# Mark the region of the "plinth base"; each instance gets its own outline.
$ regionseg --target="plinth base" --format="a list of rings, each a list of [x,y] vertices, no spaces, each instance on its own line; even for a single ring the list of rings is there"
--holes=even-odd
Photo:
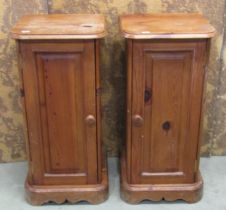
[[[121,198],[125,201],[132,204],[136,204],[144,200],[158,201],[163,200],[170,201],[174,201],[180,199],[181,199],[189,203],[193,203],[198,201],[202,198],[203,181],[200,173],[199,173],[197,182],[190,184],[129,184],[127,181],[125,158],[126,157],[122,156],[121,161]]]
[[[86,201],[92,204],[98,204],[104,201],[108,198],[108,181],[107,170],[106,168],[102,170],[102,181],[100,184],[86,185],[58,185],[60,186],[52,185],[39,186],[35,185],[30,185],[26,179],[25,185],[26,193],[26,198],[29,203],[33,205],[41,205],[45,203],[52,202],[59,204],[66,202],[75,203],[82,201]]]

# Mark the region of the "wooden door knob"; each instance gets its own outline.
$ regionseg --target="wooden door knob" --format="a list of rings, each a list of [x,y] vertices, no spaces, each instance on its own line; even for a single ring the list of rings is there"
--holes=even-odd
[[[85,121],[88,126],[92,126],[95,125],[96,121],[95,117],[92,115],[88,115],[85,120]]]
[[[139,115],[134,115],[132,118],[132,119],[134,126],[139,127],[141,127],[142,126],[144,121],[142,117]]]

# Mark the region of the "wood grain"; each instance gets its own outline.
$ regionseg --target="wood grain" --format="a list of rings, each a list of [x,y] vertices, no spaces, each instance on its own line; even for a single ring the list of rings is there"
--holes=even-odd
[[[121,161],[121,197],[126,201],[130,203],[137,203],[146,199],[156,201],[164,199],[169,201],[181,199],[191,203],[197,201],[201,198],[203,182],[199,170],[200,132],[202,120],[203,91],[205,72],[205,67],[208,60],[208,52],[210,39],[193,36],[190,25],[194,20],[198,18],[197,25],[201,26],[201,24],[207,22],[200,15],[190,14],[158,14],[154,15],[128,15],[122,16],[121,21],[122,32],[127,27],[135,32],[126,40],[127,46],[127,133]],[[170,26],[170,21],[180,21],[181,16],[185,25],[179,25],[177,30],[173,25],[171,30],[177,34],[172,37],[162,33]],[[140,36],[144,25],[155,33],[159,32],[165,39],[161,36],[150,36],[144,37]],[[182,39],[183,30],[188,31],[189,35],[186,39]],[[194,26],[195,32],[202,33]],[[187,20],[191,17],[191,21]],[[158,23],[158,27],[154,24]],[[204,29],[203,33],[207,33]],[[142,27],[135,27],[139,25]]]
[[[202,198],[203,192],[203,180],[200,173],[201,172],[197,173],[197,179],[194,183],[186,184],[151,184],[153,183],[145,184],[132,184],[128,182],[128,175],[126,172],[126,163],[124,155],[122,155],[121,160],[121,175],[120,179],[121,189],[121,198],[125,201],[130,204],[137,204],[143,201],[149,200],[152,201],[159,201],[163,200],[170,201],[183,200],[187,202],[188,203],[194,203],[198,201]]]
[[[38,15],[31,15],[25,16],[19,20],[17,24],[12,28],[11,33],[12,38],[17,39],[76,39],[92,39],[101,38],[106,35],[105,27],[105,23],[104,16],[97,14],[48,14],[49,15],[43,14]]]
[[[28,202],[35,205],[40,205],[50,201],[60,203],[67,201],[74,203],[84,200],[94,204],[102,202],[108,197],[108,182],[106,161],[101,139],[100,87],[99,52],[100,45],[97,39],[104,35],[104,26],[103,15],[35,15],[22,18],[22,19],[12,31],[13,35],[18,30],[30,30],[31,33],[25,38],[18,33],[14,38],[18,39],[19,67],[21,73],[23,97],[28,134],[27,147],[28,153],[29,169],[25,186],[26,188]],[[72,35],[73,40],[67,40],[67,34]],[[49,35],[55,37],[50,40],[45,40]],[[82,29],[79,27],[91,28],[90,30],[86,29]],[[92,27],[85,25],[90,23]]]
[[[101,130],[100,101],[96,94],[99,88],[99,42],[95,40],[54,41],[20,40],[19,42],[21,71],[25,95],[24,100],[28,131],[29,168],[27,183],[27,190],[30,202],[40,204],[49,201],[63,202],[65,200],[69,200],[75,202],[82,200],[86,200],[92,203],[98,202],[107,197],[107,182],[101,184],[104,178],[106,181],[106,175],[107,171],[106,166],[103,162],[105,158],[102,149],[100,128]],[[99,185],[104,188],[96,192],[95,188],[99,188]],[[90,189],[94,192],[87,193],[82,192]]]
[[[86,201],[92,204],[98,204],[103,202],[108,199],[108,177],[106,160],[105,157],[102,161],[101,178],[102,176],[101,182],[96,184],[76,185],[34,185],[30,184],[28,179],[26,180],[25,185],[26,195],[26,199],[30,204],[35,205],[40,205],[52,202],[60,204],[67,202],[72,203],[77,203],[81,201]]]
[[[214,27],[210,25],[208,21],[201,14],[191,13],[163,13],[159,14],[146,14],[124,15],[120,16],[120,24],[122,33],[125,38],[138,39],[147,39],[168,38],[172,39],[189,38],[208,38],[212,37],[216,34]]]
[[[194,181],[194,167],[198,141],[200,108],[201,105],[200,100],[202,97],[202,86],[199,79],[203,77],[205,71],[201,67],[204,62],[202,58],[205,56],[205,52],[206,40],[200,40],[196,42],[186,41],[175,42],[165,41],[158,42],[154,41],[143,41],[135,40],[133,43],[134,61],[133,59],[132,96],[132,116],[140,116],[145,122],[143,126],[137,126],[137,124],[133,124],[132,129],[132,164],[133,170],[131,183],[181,183],[190,183]],[[144,94],[146,90],[152,91],[150,101],[145,103]],[[170,126],[168,130],[164,130],[163,126],[167,121]],[[192,64],[192,60],[197,60],[196,64]]]

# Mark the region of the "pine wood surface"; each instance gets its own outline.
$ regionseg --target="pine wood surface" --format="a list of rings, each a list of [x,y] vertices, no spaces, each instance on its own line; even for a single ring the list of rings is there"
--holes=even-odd
[[[27,199],[31,204],[38,205],[52,201],[57,203],[87,201],[94,204],[100,203],[107,199],[108,195],[108,181],[106,160],[101,138],[100,83],[100,73],[99,66],[100,46],[99,39],[105,35],[104,17],[100,15],[69,14],[71,15],[35,15],[23,17],[12,30],[13,39],[17,39],[19,63],[19,68],[21,76],[21,94],[24,107],[25,118],[27,125],[27,148],[29,169],[25,185]]]
[[[203,183],[199,169],[199,156],[201,137],[204,87],[205,81],[205,71],[208,59],[210,39],[214,34],[214,28],[201,15],[195,14],[154,14],[136,15],[123,15],[120,19],[122,34],[126,37],[127,75],[127,125],[126,140],[123,149],[123,155],[121,158],[121,195],[123,199],[130,203],[137,203],[146,199],[157,201],[163,199],[171,201],[172,200],[182,199],[190,203],[195,202],[201,199]],[[148,30],[151,33],[141,33]]]
[[[138,39],[148,39],[171,38],[176,39],[181,38],[209,38],[215,36],[215,31],[214,27],[209,24],[208,20],[204,18],[201,14],[191,13],[164,13],[158,14],[146,14],[124,15],[120,17],[120,24],[122,33],[125,38]]]
[[[97,14],[42,14],[38,15],[30,15],[22,17],[14,27],[12,28],[11,33],[12,38],[17,39],[92,39],[101,38],[106,35],[105,26],[104,16]]]

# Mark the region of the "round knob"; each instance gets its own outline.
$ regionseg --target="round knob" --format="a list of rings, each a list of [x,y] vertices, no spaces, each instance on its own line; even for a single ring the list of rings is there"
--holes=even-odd
[[[141,127],[142,126],[144,121],[142,117],[139,115],[134,115],[132,118],[132,119],[134,126],[139,127]]]
[[[85,120],[85,121],[88,126],[92,126],[95,125],[96,121],[95,117],[92,115],[88,115]]]

